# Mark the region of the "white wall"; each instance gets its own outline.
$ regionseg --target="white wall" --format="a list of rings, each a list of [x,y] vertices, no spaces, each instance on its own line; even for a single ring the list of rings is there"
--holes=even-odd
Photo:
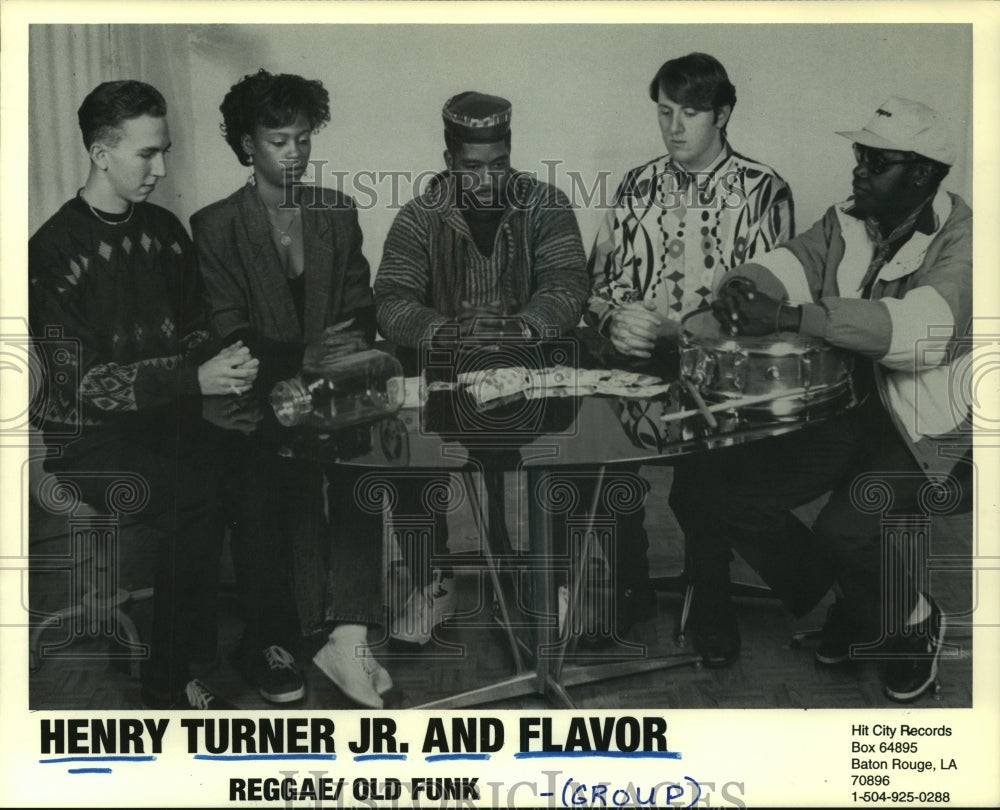
[[[140,78],[155,84],[165,68],[173,78],[189,71],[193,120],[169,119],[175,145],[170,180],[152,199],[173,209],[185,222],[192,212],[232,191],[248,177],[220,135],[218,105],[233,82],[260,67],[321,79],[331,93],[333,120],[314,140],[313,155],[352,177],[363,171],[408,171],[415,174],[442,167],[441,105],[448,96],[469,88],[504,95],[513,102],[514,164],[546,175],[544,161],[561,160],[557,181],[566,192],[571,188],[566,171],[575,171],[590,185],[601,172],[608,172],[612,189],[623,171],[664,152],[646,86],[663,60],[699,49],[714,55],[726,66],[739,98],[728,132],[735,149],[773,166],[793,187],[798,229],[810,226],[830,203],[848,196],[853,162],[849,143],[833,131],[860,128],[890,94],[923,100],[954,120],[960,160],[945,184],[971,202],[971,27],[966,25],[644,25],[632,23],[620,25],[495,25],[489,26],[393,25],[192,25],[170,33],[173,41],[183,34],[188,63],[177,67],[178,47],[166,48],[173,65],[139,64]],[[394,215],[385,181],[378,204],[360,213],[370,262],[377,268],[382,242]],[[601,214],[593,205],[577,212],[588,250]],[[49,181],[74,192],[84,179],[52,177]],[[33,71],[45,71],[50,60],[33,57]],[[75,109],[59,118],[61,126],[73,126]],[[32,93],[45,82],[32,75]],[[399,204],[412,195],[405,183]]]

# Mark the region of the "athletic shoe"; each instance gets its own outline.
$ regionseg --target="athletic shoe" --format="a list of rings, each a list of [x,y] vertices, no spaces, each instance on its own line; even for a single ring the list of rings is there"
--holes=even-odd
[[[377,660],[372,654],[369,647],[364,647],[362,654],[362,663],[369,675],[371,679],[373,687],[378,694],[382,695],[390,691],[394,685],[390,674]]]
[[[388,672],[381,667],[365,646],[339,644],[329,640],[314,656],[313,661],[316,665],[345,695],[359,704],[373,708],[383,708],[383,701],[380,694],[392,688],[392,682]]]
[[[240,657],[244,676],[257,688],[262,698],[270,702],[280,704],[296,701],[304,697],[305,689],[303,676],[297,667],[293,656],[284,648],[278,645],[271,645],[256,653],[243,653]]]
[[[176,710],[205,710],[216,711],[235,710],[237,707],[214,694],[203,682],[197,679],[193,679],[185,685],[183,692],[172,694],[166,694],[158,692],[153,688],[144,686],[141,691],[143,703],[149,708],[153,709]]]
[[[424,645],[430,641],[433,630],[447,617],[455,612],[455,602],[454,577],[444,575],[442,571],[435,569],[432,573],[432,580],[426,587],[413,591],[400,613],[390,622],[390,634],[393,639],[413,644]]]
[[[900,702],[910,702],[921,696],[936,680],[938,659],[942,650],[947,620],[932,598],[924,595],[930,604],[930,615],[918,624],[906,627],[912,632],[894,638],[891,648],[892,658],[883,671],[883,686],[885,694],[891,699]]]

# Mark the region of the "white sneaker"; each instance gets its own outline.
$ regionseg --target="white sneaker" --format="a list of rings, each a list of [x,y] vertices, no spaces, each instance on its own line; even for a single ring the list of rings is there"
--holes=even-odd
[[[345,695],[359,704],[373,708],[383,708],[383,701],[379,694],[392,688],[392,682],[388,672],[382,668],[370,653],[367,647],[356,647],[329,641],[314,655],[313,662]],[[380,669],[384,675],[378,674]]]
[[[434,569],[430,583],[422,589],[413,591],[400,613],[392,621],[390,627],[390,635],[397,640],[420,645],[425,645],[430,641],[433,629],[447,617],[455,612],[454,576],[444,576],[440,570]]]
[[[362,664],[369,675],[371,679],[373,687],[378,694],[382,695],[390,691],[394,685],[390,674],[377,660],[372,654],[370,648],[365,647],[361,654]]]

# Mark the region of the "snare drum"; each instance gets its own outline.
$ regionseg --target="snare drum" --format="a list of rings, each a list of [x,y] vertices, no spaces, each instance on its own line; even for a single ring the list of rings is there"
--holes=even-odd
[[[798,420],[808,415],[846,407],[854,403],[851,375],[852,357],[817,338],[804,337],[794,333],[781,333],[758,337],[725,335],[710,310],[700,310],[687,315],[682,322],[681,345],[681,375],[699,387],[704,398],[716,402],[730,400],[743,412],[772,419]],[[756,403],[743,406],[736,400],[757,397]],[[775,397],[761,403],[759,398]]]

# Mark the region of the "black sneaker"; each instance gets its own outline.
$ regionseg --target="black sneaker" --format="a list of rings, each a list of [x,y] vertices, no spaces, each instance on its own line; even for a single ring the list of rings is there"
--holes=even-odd
[[[217,711],[236,710],[236,706],[217,696],[201,680],[193,679],[186,684],[183,692],[171,694],[158,692],[155,688],[143,686],[141,693],[143,702],[148,708],[168,710],[204,710]]]
[[[854,640],[854,627],[843,602],[838,598],[829,608],[819,644],[815,652],[816,662],[828,666],[837,666],[850,660],[850,646]]]
[[[241,657],[242,668],[244,675],[258,690],[261,697],[270,702],[280,704],[297,701],[304,696],[305,688],[303,676],[296,666],[294,658],[283,646],[271,645],[256,653],[244,652]]]
[[[942,649],[946,626],[946,619],[933,599],[925,595],[930,605],[931,613],[925,620],[914,626],[910,626],[911,633],[894,638],[892,649],[892,658],[883,671],[883,686],[885,694],[891,699],[900,702],[910,702],[921,696],[936,680],[938,659]]]

